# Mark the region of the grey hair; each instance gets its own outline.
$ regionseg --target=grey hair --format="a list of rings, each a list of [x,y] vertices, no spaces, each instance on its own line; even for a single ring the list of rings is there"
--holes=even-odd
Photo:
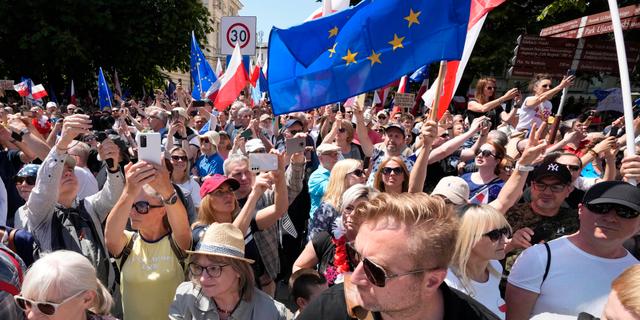
[[[83,162],[86,162],[89,156],[90,151],[91,147],[86,143],[78,141],[78,142],[74,144],[70,151],[73,151],[77,153],[79,157],[83,158]]]
[[[244,105],[244,102],[243,105],[238,111],[238,114],[242,114],[246,113],[253,114],[253,110],[248,107]]]
[[[497,130],[491,130],[488,134],[488,138],[491,140],[496,142],[504,147],[507,145],[508,141],[509,140],[507,136],[504,132]]]
[[[376,190],[363,184],[355,184],[346,190],[343,195],[342,200],[338,209],[340,212],[345,207],[353,203],[359,199],[363,198],[367,200],[372,198],[376,196],[379,192]]]
[[[232,154],[224,161],[223,165],[224,173],[225,176],[229,176],[231,170],[230,168],[231,164],[236,162],[243,161],[248,165],[249,165],[249,158],[241,154]]]

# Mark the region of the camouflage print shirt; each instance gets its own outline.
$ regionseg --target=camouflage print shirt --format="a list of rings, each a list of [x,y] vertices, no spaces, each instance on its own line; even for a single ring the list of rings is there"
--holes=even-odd
[[[577,232],[579,228],[579,222],[577,210],[569,207],[564,202],[556,215],[551,217],[540,215],[534,212],[529,202],[515,204],[507,213],[506,217],[514,232],[519,229],[527,227],[537,232],[539,237],[546,242],[567,235]],[[522,250],[518,249],[507,254],[505,271],[509,271],[515,260]]]

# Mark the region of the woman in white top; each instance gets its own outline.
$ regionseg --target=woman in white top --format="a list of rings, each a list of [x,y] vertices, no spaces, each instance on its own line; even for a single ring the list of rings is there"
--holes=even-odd
[[[196,181],[189,173],[191,172],[191,168],[187,153],[182,147],[174,147],[169,152],[170,162],[172,166],[171,177],[171,181],[181,187],[182,190],[185,196],[190,196],[193,204],[196,209],[199,208],[201,200],[200,193],[200,186]]]
[[[500,296],[499,285],[503,269],[498,260],[505,258],[505,248],[507,240],[511,233],[511,228],[502,214],[489,205],[476,205],[470,204],[457,209],[461,217],[459,232],[455,247],[455,251],[445,281],[449,286],[466,293],[482,304],[501,318],[505,320],[506,303]]]
[[[552,80],[551,76],[547,74],[536,74],[530,84],[530,90],[535,94],[526,98],[518,111],[519,121],[516,127],[517,131],[530,130],[533,123],[539,127],[544,122],[546,122],[552,111],[552,105],[550,100],[563,89],[572,85],[576,76],[565,76],[558,86],[552,88],[551,84]]]

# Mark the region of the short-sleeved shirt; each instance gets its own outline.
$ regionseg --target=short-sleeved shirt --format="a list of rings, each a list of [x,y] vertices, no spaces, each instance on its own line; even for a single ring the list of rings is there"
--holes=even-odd
[[[195,166],[200,177],[204,177],[208,175],[219,174],[224,174],[223,164],[225,160],[217,152],[209,156],[204,155],[204,154],[197,158]]]
[[[321,165],[314,171],[313,171],[309,177],[308,183],[308,187],[311,204],[310,202],[310,218],[313,219],[313,215],[317,209],[320,204],[325,193],[329,178],[331,172],[325,168]]]
[[[310,241],[317,234],[323,231],[331,232],[336,218],[340,216],[340,214],[337,209],[327,202],[323,201],[318,208],[314,214],[312,219],[309,223],[309,227],[308,240]]]
[[[470,191],[469,199],[471,203],[476,204],[487,204],[495,200],[498,196],[503,187],[505,182],[500,179],[495,179],[486,184],[477,184],[472,181],[471,177],[472,173],[467,173],[461,177],[468,184]]]
[[[552,105],[550,101],[544,101],[536,106],[526,107],[527,101],[536,97],[531,96],[526,98],[523,102],[522,107],[518,111],[519,121],[516,127],[516,130],[530,130],[534,122],[538,128],[542,123],[548,119],[552,112]]]

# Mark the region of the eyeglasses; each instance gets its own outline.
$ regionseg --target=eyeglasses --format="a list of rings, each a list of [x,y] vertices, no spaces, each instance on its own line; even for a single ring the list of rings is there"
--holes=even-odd
[[[382,115],[381,115],[377,117],[379,120],[383,120],[387,119],[387,117]]]
[[[541,87],[546,88],[551,88],[551,85],[549,84],[544,84],[546,85],[541,85]]]
[[[576,172],[581,170],[581,167],[578,165],[564,165],[568,168],[567,169],[573,172]]]
[[[366,174],[365,173],[364,171],[360,169],[357,169],[349,173],[352,174],[353,174],[358,177],[362,177]]]
[[[511,237],[511,232],[509,228],[503,227],[505,228],[495,229],[490,231],[484,234],[483,236],[487,236],[492,242],[495,242],[499,240],[503,237],[507,237],[507,238]]]
[[[512,172],[514,168],[512,167],[514,166],[506,166],[503,168],[505,172],[510,173]]]
[[[489,150],[485,150],[487,149],[483,150],[480,150],[476,151],[476,156],[481,155],[486,158],[487,157],[491,156],[495,158],[496,155],[494,154]]]
[[[16,186],[17,185],[19,185],[26,181],[27,184],[30,185],[35,185],[36,179],[36,177],[34,176],[28,176],[24,177],[20,176],[16,176],[15,179]]]
[[[346,129],[344,128],[339,128],[338,131],[340,133],[345,133],[346,131]]]
[[[378,265],[367,258],[363,258],[355,249],[352,243],[348,242],[345,246],[348,259],[354,267],[354,270],[362,261],[364,271],[368,281],[378,287],[384,287],[386,284],[386,280],[412,274],[416,274],[428,271],[428,269],[419,269],[397,274],[388,274],[384,268]]]
[[[494,90],[497,88],[489,86],[484,88],[490,90]]]
[[[403,173],[403,169],[400,167],[385,167],[382,169],[382,173],[385,175],[389,175],[392,173],[396,174],[394,175],[399,175]]]
[[[353,111],[346,111],[346,114],[353,114]]]
[[[626,207],[622,205],[605,203],[603,204],[586,204],[587,209],[593,213],[603,215],[608,213],[613,210],[614,210],[617,215],[622,218],[627,219],[632,219],[636,218],[640,216],[640,212],[634,210],[630,208]]]
[[[172,155],[171,158],[173,161],[181,161],[186,162],[188,161],[188,157],[186,156],[180,156]]]
[[[81,294],[85,292],[85,289],[65,299],[59,303],[46,302],[40,301],[36,301],[29,299],[23,297],[19,295],[14,296],[14,299],[19,308],[27,312],[27,308],[32,309],[34,305],[35,305],[40,313],[50,316],[55,314],[59,307],[65,303],[77,297]]]
[[[210,142],[209,140],[205,138],[206,139],[200,139],[200,143],[203,144],[209,144]]]
[[[193,276],[199,276],[206,270],[207,275],[213,278],[217,278],[221,276],[222,270],[225,267],[229,265],[229,264],[218,265],[206,266],[201,266],[197,264],[192,262],[193,263],[189,263],[189,269]]]
[[[147,201],[138,201],[133,204],[132,207],[133,208],[140,214],[147,214],[150,210],[151,209],[164,207],[161,205],[152,205]]]
[[[218,189],[209,193],[210,194],[213,196],[218,197],[222,197],[226,195],[229,195],[234,193],[234,190],[229,188],[227,189]]]
[[[291,130],[289,131],[291,135],[295,135],[303,131],[301,130]]]
[[[564,184],[555,184],[551,185],[539,182],[533,182],[532,186],[539,191],[545,191],[548,187],[553,193],[561,192],[565,189],[566,185]]]

